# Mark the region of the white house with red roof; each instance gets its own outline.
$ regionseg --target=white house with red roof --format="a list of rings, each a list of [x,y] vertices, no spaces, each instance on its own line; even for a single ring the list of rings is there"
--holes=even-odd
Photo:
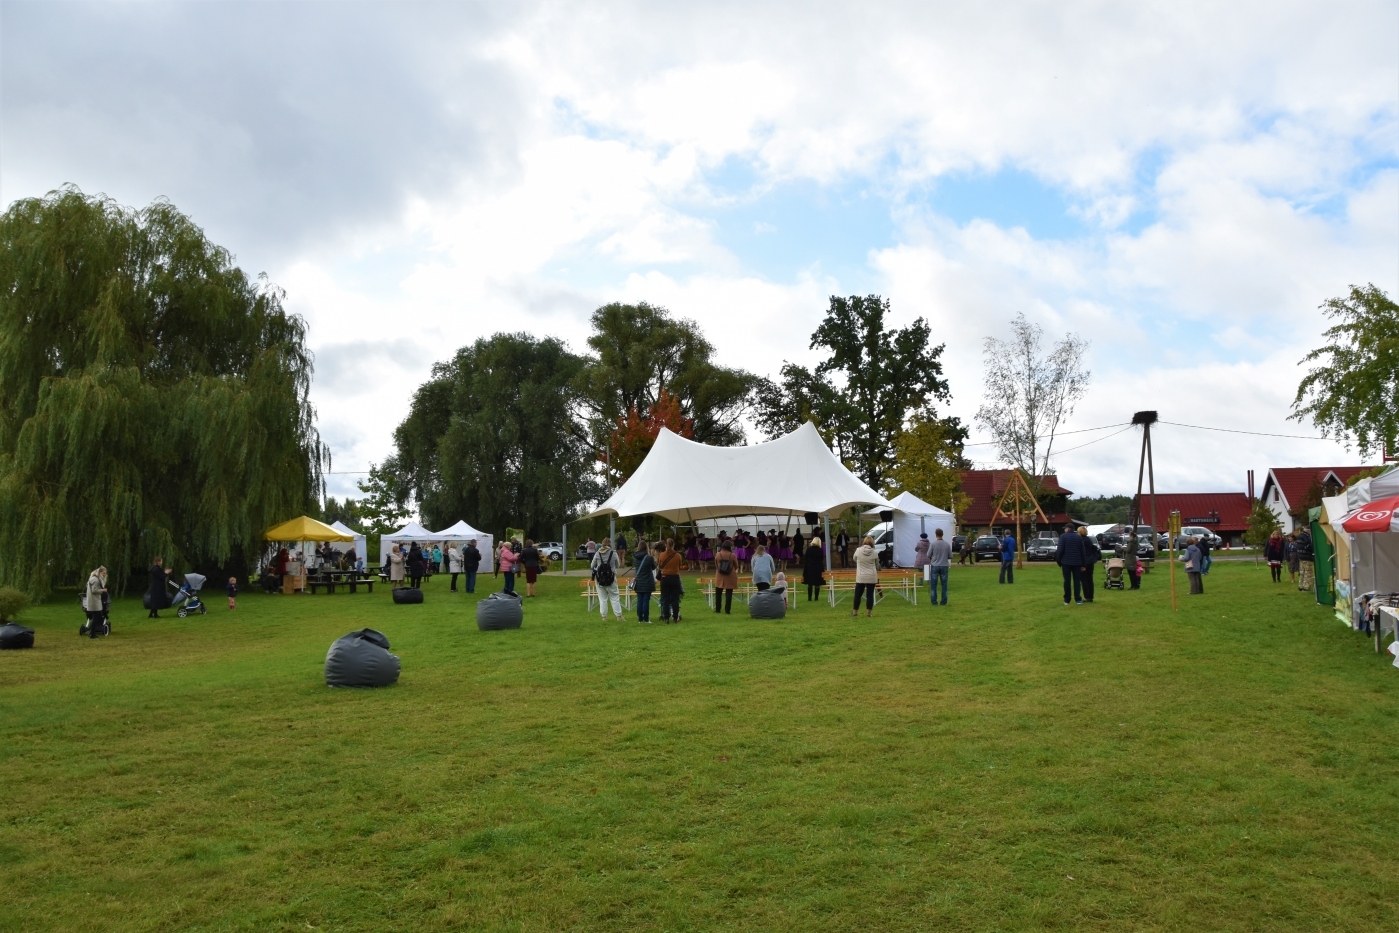
[[[1276,514],[1284,532],[1290,532],[1306,522],[1305,510],[1320,504],[1316,497],[1338,495],[1355,475],[1372,468],[1365,466],[1347,466],[1343,467],[1310,467],[1270,468],[1260,496]]]

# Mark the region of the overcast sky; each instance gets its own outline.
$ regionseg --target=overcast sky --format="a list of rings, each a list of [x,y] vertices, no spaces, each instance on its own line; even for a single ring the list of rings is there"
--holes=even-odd
[[[1092,341],[1093,389],[1068,428],[1111,426],[1148,407],[1172,422],[1309,436],[1313,428],[1286,420],[1304,353],[1319,343],[1321,301],[1365,281],[1399,293],[1399,8],[1394,2],[1226,3],[744,3],[729,4],[5,3],[1,4],[0,203],[42,194],[66,182],[137,207],[167,196],[253,273],[266,272],[306,321],[318,364],[313,395],[337,471],[361,470],[390,451],[392,431],[431,365],[477,337],[508,329],[560,336],[582,351],[589,311],[604,302],[648,300],[699,322],[726,364],[774,375],[784,360],[811,361],[807,342],[833,294],[880,293],[892,299],[896,324],[925,316],[945,351],[955,413],[970,421],[979,404],[981,344],[1020,310],[1055,336],[1071,329]],[[1359,461],[1337,444],[1161,427],[1155,437],[1158,490],[1241,491],[1247,470]],[[1063,484],[1083,494],[1122,492],[1134,485],[1138,442],[1131,432],[1065,453],[1057,464]],[[337,473],[331,492],[353,492],[353,474]],[[1066,449],[1106,436],[1108,431],[1065,437]]]

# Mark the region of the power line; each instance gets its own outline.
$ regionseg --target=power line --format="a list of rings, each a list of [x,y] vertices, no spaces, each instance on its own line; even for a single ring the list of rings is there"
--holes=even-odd
[[[1072,431],[1056,432],[1055,436],[1058,437],[1081,433],[1105,430],[1117,427],[1130,426],[1130,422],[1126,422],[1091,428],[1077,429]],[[998,442],[992,441],[963,444],[964,448],[969,447],[988,446],[996,444]]]
[[[1333,440],[1329,438],[1313,436],[1294,435],[1251,431],[1185,424],[1161,421],[1158,423],[1202,430],[1258,436],[1313,440]]]

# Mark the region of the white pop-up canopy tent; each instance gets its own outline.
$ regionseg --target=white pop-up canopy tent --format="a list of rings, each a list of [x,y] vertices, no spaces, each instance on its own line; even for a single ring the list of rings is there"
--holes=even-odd
[[[367,551],[367,541],[365,535],[337,520],[329,526],[343,534],[354,536],[352,542],[331,542],[331,547],[342,554],[352,546],[356,554],[356,558],[367,562],[368,558]]]
[[[894,565],[901,567],[915,567],[915,549],[922,533],[926,533],[931,541],[935,536],[935,529],[942,528],[946,540],[950,543],[953,531],[954,517],[951,512],[933,506],[910,492],[905,491],[891,500],[893,511],[894,550],[893,555]],[[876,508],[865,512],[865,516],[877,516],[882,509]]]
[[[477,542],[476,546],[482,557],[482,563],[487,566],[491,565],[493,552],[493,536],[487,533],[481,532],[473,528],[462,519],[449,528],[433,533],[433,540],[444,542],[453,542],[461,544],[473,540]]]
[[[383,566],[394,544],[409,544],[413,542],[424,544],[435,540],[439,540],[435,534],[416,522],[409,522],[402,528],[390,534],[381,535],[380,544],[379,566]]]
[[[684,439],[663,427],[651,451],[629,480],[588,517],[611,515],[621,517],[654,514],[676,523],[743,515],[776,515],[801,516],[810,511],[830,517],[855,506],[874,505],[887,510],[894,507],[842,465],[822,439],[810,421],[791,433],[766,443],[742,447],[715,447]]]

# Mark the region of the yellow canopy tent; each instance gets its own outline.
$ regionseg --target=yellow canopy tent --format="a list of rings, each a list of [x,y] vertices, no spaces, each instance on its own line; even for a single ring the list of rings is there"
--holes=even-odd
[[[264,533],[264,540],[297,542],[304,541],[355,541],[354,535],[343,533],[328,525],[304,515],[273,527]]]

